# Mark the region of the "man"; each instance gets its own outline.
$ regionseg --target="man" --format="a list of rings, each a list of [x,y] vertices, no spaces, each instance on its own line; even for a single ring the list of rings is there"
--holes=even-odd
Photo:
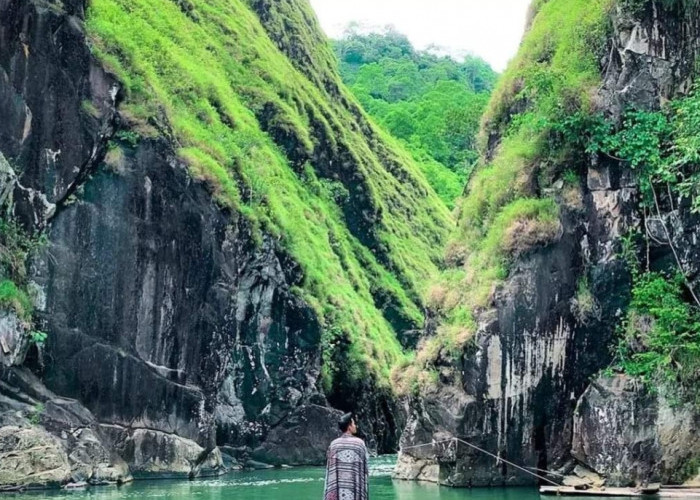
[[[338,423],[340,429],[343,434],[332,442],[328,450],[324,500],[368,500],[368,452],[363,440],[356,437],[357,427],[352,414],[348,413],[341,418]]]

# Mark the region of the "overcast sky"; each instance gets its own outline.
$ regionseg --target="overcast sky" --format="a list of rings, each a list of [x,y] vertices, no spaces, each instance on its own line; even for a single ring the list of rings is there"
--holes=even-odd
[[[407,35],[416,48],[424,48],[430,45],[437,45],[448,49],[451,54],[473,53],[486,59],[496,70],[501,71],[515,54],[523,32],[527,9],[531,0],[310,0],[328,36],[332,38],[338,38],[350,22],[355,21],[368,25],[380,27],[391,24],[399,31]]]

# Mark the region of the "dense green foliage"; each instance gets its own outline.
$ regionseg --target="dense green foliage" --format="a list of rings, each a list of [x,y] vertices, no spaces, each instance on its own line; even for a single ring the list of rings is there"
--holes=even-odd
[[[575,114],[560,123],[558,129],[564,142],[590,153],[600,153],[627,162],[637,172],[641,187],[644,204],[655,210],[655,188],[661,186],[663,190],[673,189],[679,197],[687,199],[693,212],[700,213],[700,115],[700,95],[695,91],[688,96],[671,101],[665,108],[659,111],[628,110],[619,125],[598,114],[593,115]]]
[[[243,0],[93,0],[87,14],[87,26],[95,54],[122,80],[128,97],[120,109],[132,132],[114,140],[110,157],[120,157],[113,149],[126,151],[152,136],[172,133],[193,176],[207,183],[219,204],[243,215],[260,239],[263,232],[274,236],[300,265],[305,278],[296,292],[313,306],[324,327],[324,381],[329,389],[334,382],[336,350],[342,344],[344,364],[357,367],[355,378],[362,378],[367,367],[384,382],[390,366],[404,357],[395,326],[387,317],[387,310],[409,327],[422,324],[421,296],[426,282],[434,275],[450,222],[449,212],[428,184],[415,161],[389,136],[371,126],[337,76],[333,54],[324,43],[312,11],[306,2]],[[352,230],[346,209],[361,206],[360,216],[371,220],[372,232]]]
[[[450,207],[462,192],[467,177],[478,157],[476,142],[480,119],[497,76],[485,61],[476,57],[468,57],[462,62],[423,51],[416,51],[406,37],[388,28],[384,33],[363,34],[350,30],[343,39],[334,43],[340,62],[340,74],[373,118],[407,145],[422,166],[428,181]]]
[[[641,273],[636,272],[631,303],[623,323],[621,339],[617,348],[618,361],[621,369],[630,375],[638,377],[654,390],[661,386],[672,398],[700,405],[700,310],[686,300],[684,287],[685,279],[679,274],[669,277],[659,273]]]

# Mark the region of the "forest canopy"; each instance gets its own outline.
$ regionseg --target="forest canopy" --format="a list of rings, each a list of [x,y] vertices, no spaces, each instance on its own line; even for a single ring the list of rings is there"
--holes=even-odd
[[[351,26],[342,39],[334,42],[334,48],[339,59],[341,76],[371,116],[392,134],[404,142],[421,164],[430,183],[450,208],[460,194],[473,165],[478,158],[476,143],[480,119],[498,75],[483,59],[468,55],[460,62],[450,57],[438,54],[436,50],[416,50],[406,36],[389,27],[378,33],[364,33],[359,26]]]

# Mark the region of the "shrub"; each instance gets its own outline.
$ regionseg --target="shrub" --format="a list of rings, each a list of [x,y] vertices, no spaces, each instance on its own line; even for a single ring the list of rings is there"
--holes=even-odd
[[[33,308],[32,303],[27,293],[21,289],[11,280],[3,280],[0,284],[0,309],[8,309],[14,311],[20,319],[27,323],[31,323]]]
[[[48,338],[48,334],[44,332],[34,330],[36,331],[31,331],[29,334],[31,341],[38,346],[43,346]]]
[[[621,369],[627,374],[640,378],[652,391],[660,386],[680,400],[700,405],[700,310],[684,300],[684,278],[681,274],[669,277],[662,274],[652,272],[639,275],[635,280],[632,292],[632,300],[621,327],[621,338],[617,348],[618,361]]]
[[[28,419],[31,425],[39,425],[41,422],[41,418],[45,411],[45,407],[44,403],[37,403],[27,414]]]
[[[576,113],[562,121],[555,127],[563,143],[572,148],[603,155],[626,162],[637,173],[640,183],[644,205],[655,208],[655,190],[660,186],[673,189],[678,196],[689,200],[693,212],[700,213],[700,135],[697,131],[700,126],[700,96],[694,89],[689,95],[670,102],[664,109],[657,111],[629,109],[624,113],[622,121],[619,125],[598,114]]]
[[[31,254],[37,251],[47,242],[44,235],[31,236],[25,231],[13,219],[0,219],[0,308],[13,310],[18,316],[29,328],[32,323],[33,305],[28,290],[27,262]]]

